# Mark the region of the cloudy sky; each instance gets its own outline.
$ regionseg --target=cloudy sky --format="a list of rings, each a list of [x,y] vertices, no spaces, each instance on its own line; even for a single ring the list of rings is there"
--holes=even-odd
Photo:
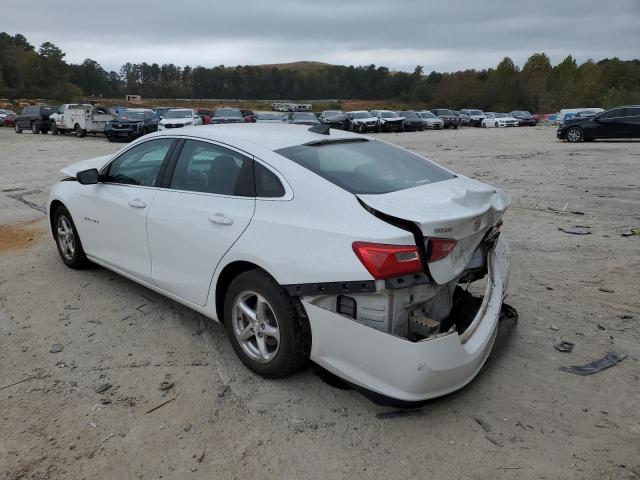
[[[173,63],[180,65],[202,66],[276,63],[307,60],[349,65],[383,64],[394,69],[411,70],[419,63],[427,71],[447,71],[494,66],[505,56],[510,56],[520,66],[532,52],[545,51],[555,64],[570,53],[580,61],[616,56],[625,59],[640,58],[640,0],[283,0],[238,0],[224,1],[202,0],[111,0],[107,1],[49,0],[14,1],[3,0],[0,18],[0,31],[23,34],[35,46],[49,40],[62,48],[72,63],[91,57],[108,69],[118,69],[124,62]]]

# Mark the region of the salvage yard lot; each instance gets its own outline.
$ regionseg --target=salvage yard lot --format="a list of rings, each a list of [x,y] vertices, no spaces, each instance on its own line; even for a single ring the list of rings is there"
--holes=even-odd
[[[23,134],[0,128],[0,475],[2,479],[139,478],[422,478],[481,479],[514,478],[579,479],[640,478],[640,295],[640,236],[621,235],[640,224],[640,142],[601,142],[570,144],[556,141],[553,127],[388,133],[380,137],[424,155],[457,172],[506,189],[513,200],[503,228],[513,250],[509,302],[519,311],[520,323],[510,341],[466,389],[410,412],[377,406],[355,391],[336,388],[322,380],[315,365],[285,380],[267,381],[249,372],[236,357],[221,326],[184,307],[104,269],[71,271],[62,264],[39,206],[45,206],[49,185],[62,175],[56,172],[68,163],[112,152],[123,146],[102,139]],[[621,363],[603,372],[583,377],[559,370],[561,366],[581,365],[603,357],[608,351],[628,355]],[[552,347],[562,339],[576,344],[572,353],[560,353]],[[559,230],[586,225],[589,235],[575,235]]]

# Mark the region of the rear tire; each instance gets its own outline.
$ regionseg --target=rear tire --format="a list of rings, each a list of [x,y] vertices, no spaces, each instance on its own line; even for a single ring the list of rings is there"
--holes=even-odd
[[[289,375],[300,369],[308,362],[311,345],[311,332],[308,319],[299,315],[292,297],[271,277],[263,271],[258,269],[245,272],[237,276],[229,285],[224,304],[224,324],[233,349],[245,366],[259,375],[269,378],[277,378]]]
[[[72,218],[68,210],[63,206],[59,206],[54,213],[53,230],[56,243],[60,256],[65,265],[74,269],[83,269],[88,267],[92,264],[86,257],[79,236]]]
[[[15,133],[20,134],[22,134],[22,128],[20,128],[17,122],[14,125],[14,129]]]

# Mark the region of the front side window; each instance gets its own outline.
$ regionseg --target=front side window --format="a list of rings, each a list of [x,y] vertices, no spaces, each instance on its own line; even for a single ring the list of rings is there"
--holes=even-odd
[[[104,177],[103,182],[152,187],[157,185],[156,181],[162,164],[174,140],[170,138],[164,138],[162,139],[152,140],[141,143],[131,148],[119,156],[110,164]]]
[[[282,149],[277,152],[331,182],[354,194],[382,194],[454,178],[454,175],[428,160],[401,148],[383,142],[364,140],[339,141],[302,145]]]
[[[250,175],[249,162],[251,161],[241,154],[217,145],[205,142],[193,140],[186,140],[177,161],[170,185],[171,189],[227,195],[239,195],[240,184],[242,176]]]

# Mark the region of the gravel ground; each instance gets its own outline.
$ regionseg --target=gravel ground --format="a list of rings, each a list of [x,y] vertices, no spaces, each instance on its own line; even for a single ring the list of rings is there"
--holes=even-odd
[[[514,201],[503,226],[513,251],[509,303],[519,310],[520,324],[507,345],[466,389],[411,412],[377,406],[355,391],[336,388],[323,381],[314,365],[285,380],[267,381],[248,372],[236,358],[222,328],[194,312],[106,270],[71,271],[61,263],[41,212],[50,184],[60,177],[57,169],[74,161],[108,153],[122,147],[99,138],[56,137],[0,130],[0,479],[300,478],[597,479],[640,478],[640,294],[640,237],[621,234],[640,225],[640,142],[598,142],[573,145],[557,142],[552,127],[501,130],[467,129],[382,135],[385,139],[414,150],[458,172],[506,188]],[[628,355],[619,365],[588,377],[560,371],[561,366],[586,364],[611,351]],[[552,347],[559,339],[576,343],[572,353],[560,353]],[[588,225],[590,235],[572,235],[559,229]],[[158,387],[163,381],[173,385],[166,391]]]

